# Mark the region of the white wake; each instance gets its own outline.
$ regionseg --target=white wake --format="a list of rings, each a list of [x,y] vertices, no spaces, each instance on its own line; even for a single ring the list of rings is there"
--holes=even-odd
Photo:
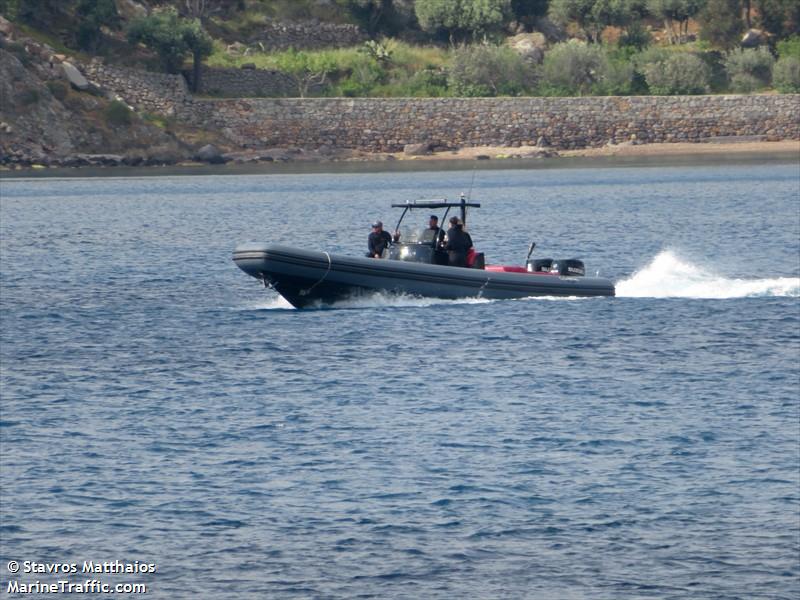
[[[420,307],[426,307],[444,304],[482,304],[492,302],[491,300],[479,298],[469,298],[453,300],[434,298],[428,298],[399,294],[392,294],[380,292],[374,292],[360,295],[340,300],[331,305],[313,305],[309,308],[361,309],[366,308],[384,308],[391,307],[395,308]],[[294,310],[293,306],[281,296],[277,296],[250,308],[257,310]]]
[[[670,251],[663,251],[654,258],[652,262],[629,278],[616,283],[616,296],[621,297],[724,299],[749,297],[771,296],[800,297],[800,277],[785,277],[761,279],[744,279],[726,278],[682,260]]]

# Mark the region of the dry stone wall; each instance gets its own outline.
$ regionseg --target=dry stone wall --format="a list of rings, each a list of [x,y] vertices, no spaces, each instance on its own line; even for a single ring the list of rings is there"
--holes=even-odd
[[[767,139],[800,139],[800,95],[754,95],[543,98],[431,98],[427,99],[265,98],[193,99],[182,76],[160,74],[112,66],[96,61],[80,66],[88,79],[115,93],[138,110],[173,116],[201,128],[216,127],[241,148],[297,146],[313,149],[325,147],[397,153],[408,144],[426,144],[442,148],[478,146],[512,146],[543,144],[558,149],[584,148],[635,141],[643,143],[697,141],[721,137],[761,136]],[[274,73],[248,70],[206,71],[208,85],[224,86],[231,94],[273,80]]]
[[[107,65],[98,59],[79,65],[84,75],[91,81],[121,97],[125,102],[141,111],[171,116],[183,111],[184,105],[192,101],[184,76],[152,72],[136,69]]]
[[[289,76],[279,71],[262,69],[208,68],[206,67],[202,69],[199,94],[234,98],[247,97],[285,97],[297,95],[297,85]],[[185,71],[184,76],[191,84],[193,75],[191,71]]]
[[[269,50],[304,49],[315,49],[348,47],[360,44],[366,41],[368,37],[366,33],[356,26],[351,24],[337,24],[313,21],[306,22],[289,22],[267,23],[256,35],[251,38],[251,43],[259,43]]]
[[[328,147],[387,152],[401,151],[406,144],[422,143],[446,148],[484,145],[513,146],[543,144],[559,149],[593,147],[636,140],[643,143],[666,142],[696,142],[711,138],[737,136],[763,136],[767,139],[800,139],[800,95],[729,95],[724,96],[536,98],[436,99],[269,99],[197,100],[186,106],[180,117],[199,126],[213,125],[223,129],[232,141],[244,148],[259,148],[275,146]]]

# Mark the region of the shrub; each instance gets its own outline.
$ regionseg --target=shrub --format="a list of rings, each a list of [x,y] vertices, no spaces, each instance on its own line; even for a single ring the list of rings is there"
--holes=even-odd
[[[555,45],[545,56],[541,70],[540,94],[549,95],[624,94],[630,93],[633,76],[633,68],[623,59],[611,61],[601,45],[589,44],[575,40]]]
[[[41,96],[38,90],[31,88],[20,90],[16,95],[16,99],[19,104],[23,106],[29,106],[38,103],[41,98]]]
[[[447,74],[442,70],[432,69],[424,69],[414,74],[408,81],[407,85],[408,95],[415,97],[441,97],[449,95],[447,79]]]
[[[633,66],[629,61],[608,59],[605,70],[602,74],[600,80],[593,89],[593,93],[600,95],[629,95],[634,92],[634,70]]]
[[[132,112],[127,105],[120,101],[114,100],[105,108],[105,118],[107,123],[112,126],[129,126],[132,122]]]
[[[705,93],[709,90],[710,69],[704,61],[695,55],[687,52],[675,52],[668,54],[661,59],[646,63],[643,68],[644,75],[650,92],[655,95],[667,95],[700,94]]]
[[[380,63],[364,54],[360,60],[354,61],[349,70],[349,75],[340,81],[339,86],[339,94],[347,97],[362,96],[369,95],[371,90],[386,79],[386,71]]]
[[[12,42],[6,46],[6,49],[13,54],[19,60],[22,65],[26,67],[30,66],[32,62],[31,57],[26,48],[25,45],[17,42]]]
[[[629,25],[624,33],[620,37],[618,43],[619,47],[627,47],[634,48],[638,50],[642,50],[650,46],[653,40],[652,36],[641,21],[635,21]]]
[[[386,84],[378,86],[372,90],[373,95],[385,97],[447,97],[453,95],[448,87],[448,81],[447,72],[442,69],[426,68],[404,79],[396,79]]]
[[[775,59],[766,47],[756,49],[740,49],[729,52],[724,59],[724,64],[731,86],[734,91],[747,93],[769,86],[772,76],[772,71]]]
[[[783,93],[800,93],[800,58],[791,55],[782,57],[778,60],[773,69],[773,84],[776,89]]]
[[[60,81],[48,81],[46,84],[50,92],[56,99],[60,101],[64,100],[67,96],[69,91],[68,86],[64,83]]]
[[[555,95],[584,95],[590,93],[592,87],[596,84],[605,59],[600,46],[587,44],[576,40],[556,44],[545,56],[542,65],[542,88]]]
[[[533,67],[510,48],[490,45],[475,45],[458,48],[454,53],[449,75],[449,83],[454,94],[461,96],[508,96],[519,95],[532,86],[534,74]]]
[[[800,60],[800,35],[792,35],[790,38],[777,42],[776,47],[779,58],[794,57]]]

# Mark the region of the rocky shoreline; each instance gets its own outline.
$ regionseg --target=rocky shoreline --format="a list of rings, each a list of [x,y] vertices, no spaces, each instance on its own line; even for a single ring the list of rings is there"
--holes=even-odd
[[[223,152],[212,146],[206,146],[192,156],[129,154],[91,154],[81,153],[65,157],[20,157],[0,165],[0,172],[27,172],[48,169],[110,168],[119,167],[194,167],[208,165],[260,165],[279,164],[382,163],[390,162],[473,161],[510,162],[516,164],[533,163],[542,159],[554,159],[558,161],[573,158],[646,158],[650,159],[699,156],[714,157],[758,156],[765,159],[800,160],[800,141],[791,140],[777,141],[755,141],[749,140],[719,140],[703,143],[632,144],[611,145],[600,148],[558,151],[531,146],[513,147],[474,147],[443,151],[412,154],[372,153],[347,150],[306,150],[299,148],[277,148],[254,151]]]

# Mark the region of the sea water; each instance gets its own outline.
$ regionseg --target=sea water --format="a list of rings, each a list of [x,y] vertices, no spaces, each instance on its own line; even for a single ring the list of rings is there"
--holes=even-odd
[[[800,174],[797,163],[619,168],[13,180],[0,181],[0,308],[2,312],[0,436],[0,585],[86,581],[144,583],[154,598],[743,598],[795,599],[800,593]],[[443,301],[378,295],[350,300],[330,309],[299,311],[235,267],[230,253],[239,242],[266,241],[354,255],[363,255],[370,223],[380,217],[391,231],[397,214],[389,204],[424,198],[457,198],[462,192],[483,206],[469,215],[468,228],[490,264],[523,264],[529,242],[537,241],[535,257],[582,257],[589,272],[615,280],[617,298]],[[41,574],[31,563],[76,565],[75,574]],[[116,563],[155,565],[155,573],[119,574]],[[111,564],[101,574],[83,572],[84,560]],[[406,217],[425,224],[427,213]]]

